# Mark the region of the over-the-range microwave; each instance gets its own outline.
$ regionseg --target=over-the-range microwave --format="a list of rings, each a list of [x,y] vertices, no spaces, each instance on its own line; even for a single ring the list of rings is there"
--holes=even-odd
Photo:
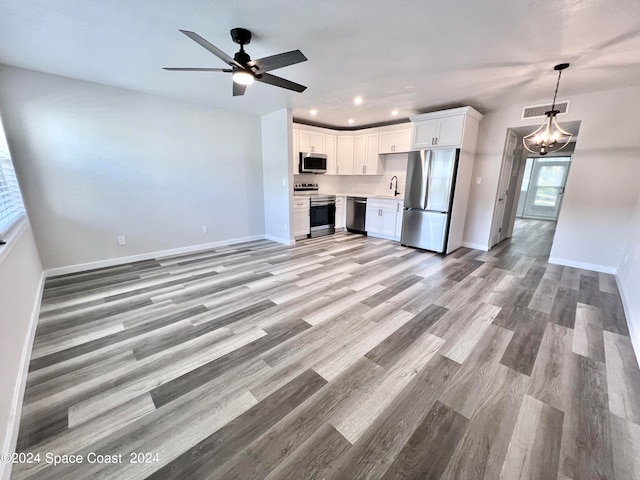
[[[299,173],[307,173],[322,174],[326,173],[327,169],[327,155],[318,153],[306,152],[300,152],[299,157]]]

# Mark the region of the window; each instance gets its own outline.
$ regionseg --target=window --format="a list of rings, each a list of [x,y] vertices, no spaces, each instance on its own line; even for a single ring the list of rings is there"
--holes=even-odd
[[[25,212],[21,195],[15,174],[6,138],[2,124],[0,119],[0,240],[18,220],[24,216]]]

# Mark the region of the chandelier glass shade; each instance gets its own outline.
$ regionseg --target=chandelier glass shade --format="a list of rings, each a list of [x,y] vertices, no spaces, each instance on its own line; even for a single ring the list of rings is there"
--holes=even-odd
[[[555,65],[554,70],[558,71],[558,79],[551,109],[545,113],[546,117],[544,123],[533,132],[523,138],[523,145],[529,152],[543,156],[551,152],[555,152],[560,150],[568,145],[572,138],[572,134],[561,128],[557,121],[556,116],[559,112],[555,107],[556,98],[562,70],[570,67],[568,63]]]

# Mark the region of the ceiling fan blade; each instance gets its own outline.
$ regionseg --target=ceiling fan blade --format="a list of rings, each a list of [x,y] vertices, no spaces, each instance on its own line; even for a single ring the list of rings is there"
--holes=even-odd
[[[266,57],[248,62],[248,67],[257,66],[260,72],[264,72],[281,68],[298,63],[308,60],[299,49],[292,51],[275,55]]]
[[[178,30],[188,37],[215,55],[229,65],[236,66],[240,68],[244,68],[241,64],[218,48],[196,33],[191,31],[183,30]]]
[[[202,68],[180,67],[163,67],[164,70],[173,71],[204,71],[211,72],[209,71],[220,72],[232,72],[232,69],[210,68]]]
[[[233,96],[240,96],[244,95],[247,86],[233,82]]]
[[[277,76],[266,73],[255,76],[256,81],[262,82],[290,90],[298,92],[303,92],[307,87],[285,79]]]

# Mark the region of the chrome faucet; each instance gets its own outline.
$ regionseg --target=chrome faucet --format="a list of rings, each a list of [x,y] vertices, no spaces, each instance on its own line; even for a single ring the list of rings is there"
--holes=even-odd
[[[394,196],[398,196],[399,194],[398,190],[397,189],[398,180],[397,176],[394,175],[391,180],[390,185],[390,189],[394,188],[393,181],[395,178],[395,185]]]

